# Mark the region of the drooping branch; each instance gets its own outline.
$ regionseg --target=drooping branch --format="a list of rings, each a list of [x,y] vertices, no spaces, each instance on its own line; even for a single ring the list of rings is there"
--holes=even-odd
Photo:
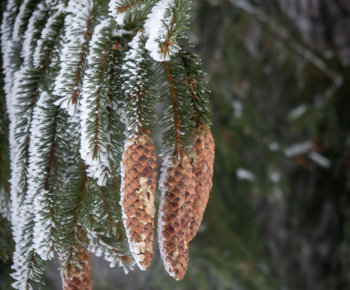
[[[162,62],[160,65],[160,72],[163,76],[163,81],[166,82],[166,86],[162,89],[163,93],[162,98],[170,103],[170,106],[164,111],[164,118],[165,122],[161,125],[165,130],[162,137],[165,155],[175,155],[182,160],[187,151],[194,141],[194,113],[188,89],[184,81],[186,77],[182,64],[176,61],[172,61],[170,62]]]
[[[186,72],[186,83],[192,99],[192,105],[195,113],[195,117],[196,129],[198,129],[202,126],[206,126],[210,125],[211,110],[209,100],[209,90],[206,82],[204,76],[202,65],[199,56],[192,52],[184,50],[180,52],[181,60]]]
[[[86,59],[87,55],[88,43],[92,35],[91,26],[94,15],[93,2],[90,0],[83,3],[77,0],[73,0],[68,2],[67,10],[70,14],[65,19],[65,35],[62,44],[62,53],[59,61],[62,63],[60,71],[55,83],[54,94],[60,97],[60,98],[57,102],[61,107],[66,109],[70,114],[74,114],[75,109],[79,102],[79,98],[81,93],[81,86],[87,64]]]

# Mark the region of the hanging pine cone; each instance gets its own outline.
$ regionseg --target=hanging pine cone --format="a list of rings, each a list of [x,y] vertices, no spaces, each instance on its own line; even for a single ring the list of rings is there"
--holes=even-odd
[[[195,183],[193,169],[189,159],[186,157],[180,162],[175,162],[168,160],[169,164],[164,164],[161,180],[160,179],[161,198],[159,210],[158,229],[160,252],[165,268],[169,274],[177,280],[181,280],[184,276],[186,272],[188,260],[188,247],[190,232],[190,222],[192,215],[192,205],[195,194]]]
[[[195,143],[193,147],[194,158],[194,166],[195,184],[196,195],[194,199],[193,208],[193,217],[191,222],[191,226],[190,241],[194,238],[199,228],[202,221],[205,209],[208,202],[209,196],[212,186],[213,169],[214,161],[214,156],[215,146],[212,134],[209,130],[206,130],[197,137]]]
[[[121,203],[124,223],[126,230],[129,243],[130,249],[136,262],[141,270],[145,270],[150,264],[153,254],[154,234],[155,194],[157,178],[156,165],[156,159],[154,147],[152,142],[148,135],[143,135],[134,137],[128,139],[122,162],[123,171],[122,176]]]
[[[63,289],[66,290],[78,290],[82,289],[87,290],[91,290],[92,288],[91,268],[90,263],[90,254],[87,250],[83,249],[80,250],[77,255],[80,261],[81,269],[76,269],[76,270],[73,277],[72,278],[68,275],[66,273],[62,272],[61,273],[63,284]]]

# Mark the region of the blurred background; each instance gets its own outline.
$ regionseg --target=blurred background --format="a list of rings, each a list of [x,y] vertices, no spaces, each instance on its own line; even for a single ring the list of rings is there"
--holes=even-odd
[[[350,0],[196,0],[193,5],[189,35],[203,61],[212,92],[213,124],[212,128],[216,146],[214,185],[200,231],[190,245],[190,260],[186,277],[178,283],[166,274],[156,245],[152,266],[145,273],[137,269],[126,276],[121,268],[110,269],[102,259],[93,258],[94,289],[169,289],[296,290],[331,290],[350,289],[350,76]],[[61,289],[57,262],[49,264],[45,278],[47,289]],[[10,262],[0,262],[0,289],[9,289],[5,281],[8,276]],[[6,220],[0,220],[0,243],[8,243]],[[0,110],[4,110],[3,97]]]

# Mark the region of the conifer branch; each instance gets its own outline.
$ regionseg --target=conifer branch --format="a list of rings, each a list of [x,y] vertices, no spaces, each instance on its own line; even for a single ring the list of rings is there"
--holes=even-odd
[[[13,0],[9,0],[3,23],[2,50],[5,59],[6,83],[5,87],[10,124],[11,166],[12,171],[11,188],[13,233],[16,244],[14,255],[14,288],[29,289],[36,283],[40,283],[45,260],[52,258],[54,250],[58,251],[63,275],[71,278],[80,271],[79,253],[90,251],[103,256],[113,266],[119,263],[126,271],[134,265],[126,245],[120,206],[116,201],[119,197],[118,175],[124,142],[124,135],[147,134],[154,129],[156,122],[155,106],[158,100],[153,64],[150,60],[150,56],[157,61],[162,100],[171,104],[164,112],[163,133],[164,154],[172,160],[184,158],[193,143],[195,121],[205,123],[206,119],[202,116],[198,98],[206,99],[200,95],[202,76],[193,70],[199,69],[184,55],[181,60],[174,57],[180,50],[179,41],[184,38],[183,31],[187,24],[188,12],[191,1],[169,0],[115,0],[110,2],[110,12],[113,18],[108,18],[105,8],[100,9],[97,1],[64,0],[25,0],[19,5]],[[3,154],[6,150],[0,152],[0,188],[6,187]],[[155,20],[155,27],[150,24],[150,20]],[[8,116],[0,115],[0,121]],[[3,145],[0,141],[0,151]]]
[[[180,130],[179,109],[178,107],[179,105],[175,88],[174,81],[171,75],[171,72],[169,66],[167,62],[162,62],[162,63],[167,80],[169,88],[171,99],[171,103],[173,110],[173,116],[175,129],[174,134],[175,132],[175,141],[174,145],[175,149],[175,154],[178,153],[182,156],[183,154],[182,150],[182,146],[184,145],[181,141]]]
[[[12,276],[18,281],[14,283],[14,287],[30,287],[31,283],[40,283],[40,277],[43,271],[44,264],[40,257],[35,251],[34,239],[35,215],[33,206],[34,198],[37,193],[37,185],[31,186],[30,174],[35,172],[35,170],[30,171],[28,167],[36,165],[30,162],[30,148],[36,145],[31,138],[31,134],[35,129],[32,122],[35,118],[35,107],[39,98],[46,98],[46,95],[42,93],[42,87],[44,84],[47,70],[50,66],[51,58],[51,54],[55,46],[53,45],[46,53],[43,64],[36,69],[28,67],[28,63],[24,63],[18,73],[13,95],[15,98],[12,105],[15,105],[17,117],[11,124],[10,134],[12,134],[12,149],[15,160],[12,164],[12,176],[11,181],[12,187],[13,209],[15,225],[14,228],[14,238],[16,242],[16,248],[14,254],[14,267],[16,271]],[[22,247],[24,240],[26,244]],[[60,30],[56,32],[59,34]]]
[[[175,155],[182,160],[187,150],[186,146],[191,146],[194,141],[193,129],[194,125],[193,119],[194,113],[191,103],[190,98],[188,98],[189,92],[183,81],[185,78],[185,73],[182,66],[179,65],[176,61],[168,62],[161,62],[161,72],[163,73],[163,77],[167,84],[167,86],[162,89],[163,93],[163,99],[169,101],[170,99],[170,106],[164,113],[165,122],[161,126],[167,130],[163,134],[162,140],[164,147],[164,154],[170,156]]]
[[[14,73],[20,69],[22,62],[20,55],[24,37],[24,31],[27,26],[28,22],[38,0],[28,0],[21,2],[14,0],[9,0],[4,15],[1,27],[1,36],[3,59],[3,65],[5,76],[5,83],[6,103],[10,122],[14,122],[15,118],[14,105],[12,105],[14,97],[12,98],[14,81]]]
[[[134,37],[132,41],[128,44],[131,49],[126,54],[124,59],[122,68],[124,72],[123,75],[124,82],[122,88],[126,96],[125,106],[127,130],[127,136],[130,136],[134,133],[142,134],[144,132],[148,134],[153,129],[156,122],[155,104],[157,100],[157,94],[154,89],[155,88],[155,84],[153,80],[153,73],[151,68],[151,64],[147,60],[147,54],[144,48],[145,40],[142,32],[138,32]]]
[[[119,25],[123,26],[124,22],[125,18],[126,20],[127,15],[140,9],[146,9],[151,6],[155,4],[158,0],[113,0],[109,2],[109,7],[110,15],[114,18],[118,25]]]
[[[42,27],[47,19],[49,13],[49,9],[43,3],[39,3],[38,7],[34,11],[31,18],[29,19],[28,26],[28,30],[24,37],[23,46],[20,54],[23,61],[21,66],[32,66],[33,52],[36,46],[37,42],[40,37]]]
[[[43,91],[34,112],[31,130],[32,132],[31,136],[32,140],[30,148],[28,187],[28,194],[33,196],[34,216],[35,216],[34,235],[36,238],[34,241],[34,249],[40,255],[43,260],[47,260],[53,257],[54,244],[56,237],[55,205],[53,201],[53,197],[56,191],[54,179],[55,179],[54,171],[57,162],[56,157],[56,142],[58,111],[57,107],[53,105],[55,98]]]
[[[113,179],[115,179],[116,173],[120,170],[119,166],[122,156],[124,144],[124,124],[122,120],[124,113],[122,109],[124,102],[124,98],[122,88],[123,79],[121,76],[123,72],[121,66],[123,61],[122,46],[122,38],[119,37],[125,32],[116,30],[118,35],[115,41],[112,46],[111,54],[109,58],[110,63],[109,70],[110,76],[108,97],[110,101],[111,107],[108,108],[109,116],[110,136],[110,140],[111,140],[109,149],[113,157]]]
[[[211,113],[209,99],[209,90],[206,83],[203,70],[201,61],[198,55],[190,51],[184,51],[183,49],[180,53],[182,63],[185,69],[186,73],[186,79],[185,81],[189,90],[192,100],[192,105],[195,113],[195,117],[196,129],[210,125],[210,121]]]
[[[92,231],[89,232],[90,244],[90,251],[99,256],[104,255],[105,259],[109,262],[111,267],[113,267],[117,264],[123,267],[126,272],[133,267],[133,262],[130,257],[130,253],[125,248],[122,229],[118,225],[121,218],[120,215],[120,209],[117,205],[115,191],[115,184],[108,182],[106,186],[102,187],[91,184],[89,193],[91,198],[92,217],[94,216],[92,223]]]
[[[60,36],[64,27],[64,22],[66,14],[65,10],[65,6],[62,4],[58,4],[52,12],[51,16],[47,20],[45,25],[41,33],[41,37],[37,43],[37,45],[34,50],[33,59],[33,66],[38,67],[42,66],[45,62],[48,55],[50,49],[57,43]]]
[[[54,94],[61,98],[56,103],[68,111],[70,114],[74,114],[75,109],[78,104],[81,91],[81,86],[86,66],[86,62],[88,43],[92,35],[91,28],[91,23],[93,16],[93,1],[89,0],[83,3],[78,0],[72,0],[68,2],[67,11],[68,15],[65,19],[65,33],[62,45],[62,52],[60,60],[61,64],[60,72],[55,82]]]
[[[81,267],[80,262],[77,256],[77,253],[88,247],[88,243],[87,234],[85,229],[89,229],[89,222],[88,218],[89,214],[88,198],[88,179],[84,169],[85,166],[80,162],[75,169],[74,176],[70,178],[70,180],[64,188],[66,190],[66,194],[60,202],[61,206],[59,219],[60,232],[61,230],[59,245],[58,249],[60,254],[61,268],[69,277],[73,277],[75,272]]]
[[[157,61],[169,61],[175,54],[179,52],[181,48],[179,44],[179,41],[184,38],[183,31],[188,27],[188,10],[190,9],[192,1],[174,0],[160,0],[152,9],[144,25],[145,30],[145,34],[148,38],[145,47],[149,51],[152,58]]]
[[[81,114],[82,133],[81,140],[81,156],[89,166],[88,171],[89,176],[95,178],[100,186],[105,184],[111,173],[111,154],[109,150],[110,144],[110,133],[108,113],[108,107],[111,107],[109,96],[109,77],[108,65],[111,46],[112,28],[110,18],[101,22],[96,28],[90,44],[88,61],[89,69],[85,74],[84,85],[82,91],[81,110],[84,114]]]

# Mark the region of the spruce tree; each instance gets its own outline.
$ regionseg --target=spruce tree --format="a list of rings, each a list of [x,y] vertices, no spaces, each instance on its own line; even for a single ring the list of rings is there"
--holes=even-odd
[[[177,279],[183,279],[187,265],[189,242],[198,230],[190,227],[195,197],[195,177],[192,172],[196,166],[196,141],[203,134],[210,134],[210,111],[206,83],[199,58],[193,51],[185,35],[192,1],[174,0],[84,0],[23,0],[8,0],[2,21],[1,45],[3,61],[5,99],[0,100],[1,125],[0,162],[0,208],[2,216],[11,222],[15,247],[13,255],[13,288],[18,289],[32,289],[33,285],[40,287],[46,262],[57,254],[60,262],[64,288],[91,289],[90,252],[103,257],[113,266],[122,266],[126,272],[133,268],[135,260],[142,270],[149,265],[153,250],[153,238],[155,187],[156,182],[153,137],[159,120],[162,132],[162,154],[164,161],[160,183],[162,199],[169,202],[161,204],[159,228],[162,253],[172,253],[163,257],[166,269]],[[184,264],[180,275],[174,274],[178,261]],[[211,186],[206,186],[205,194],[209,194]],[[11,171],[10,185],[8,181],[10,163]],[[203,175],[209,180],[212,173]],[[207,166],[213,167],[212,158]],[[209,149],[213,155],[214,146]]]

